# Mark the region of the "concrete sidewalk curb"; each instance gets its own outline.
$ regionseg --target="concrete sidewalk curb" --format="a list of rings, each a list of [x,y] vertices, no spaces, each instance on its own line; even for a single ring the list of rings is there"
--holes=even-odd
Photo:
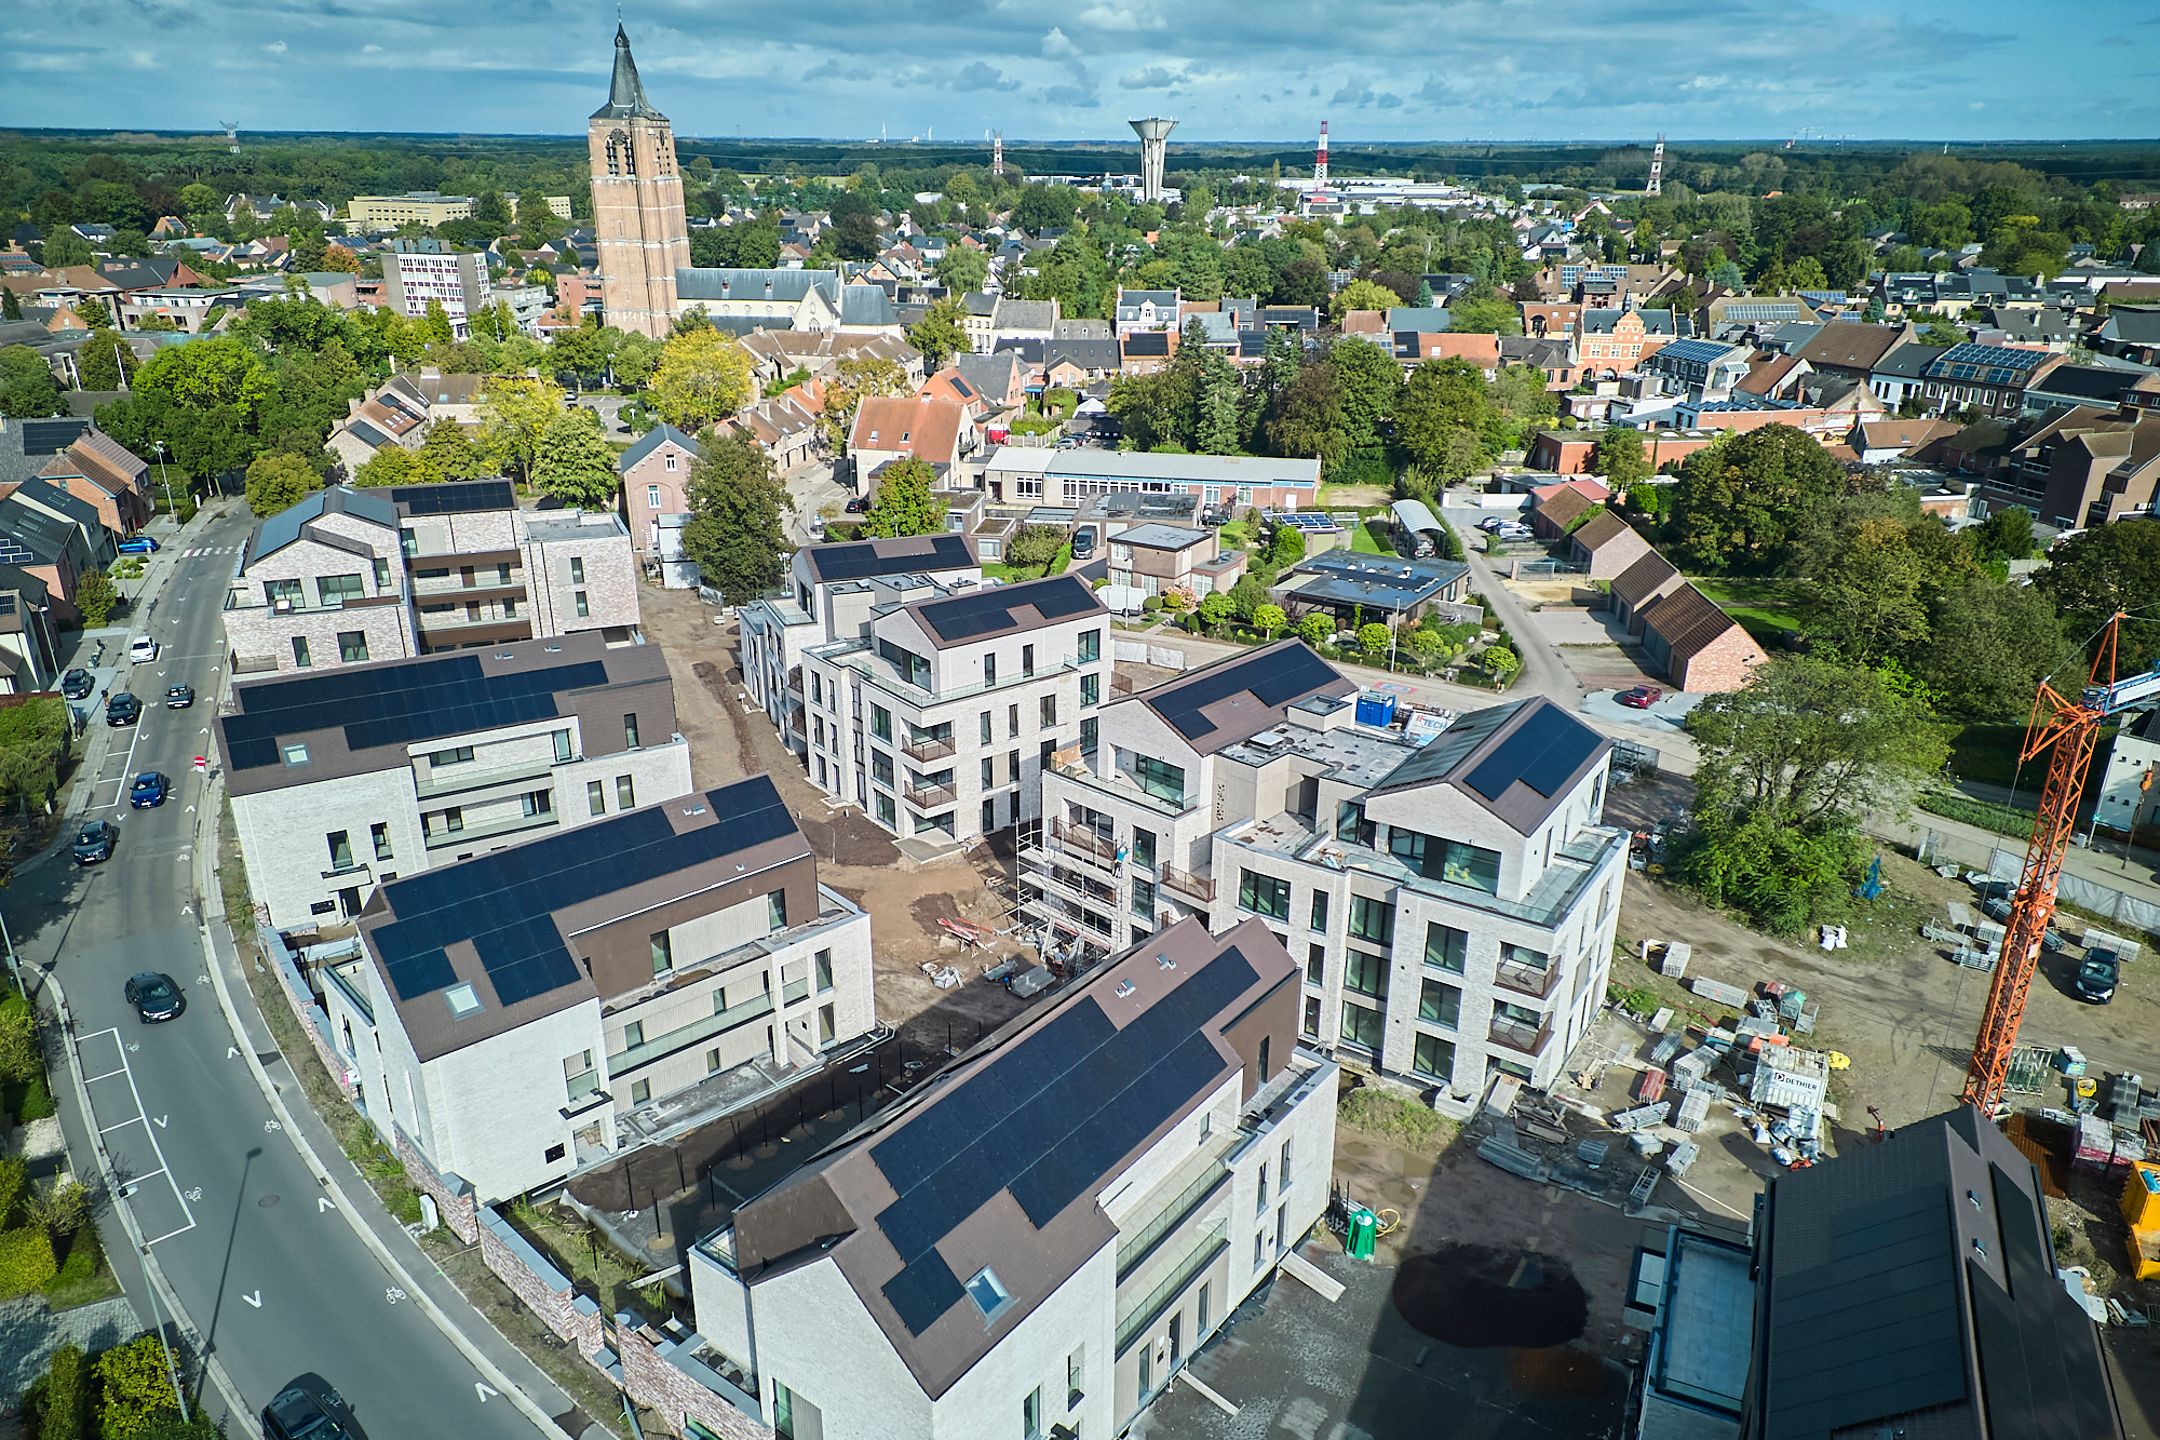
[[[195,860],[196,888],[203,910],[197,933],[220,1008],[250,1072],[300,1158],[377,1261],[477,1372],[544,1434],[575,1440],[463,1332],[368,1224],[356,1202],[325,1165],[270,1078],[250,1038],[223,973],[212,932],[212,923],[225,918],[216,872],[216,850],[221,829],[222,787],[215,778],[207,780],[199,803]],[[380,1205],[371,1189],[364,1203]],[[221,697],[226,681],[222,674],[217,689]]]

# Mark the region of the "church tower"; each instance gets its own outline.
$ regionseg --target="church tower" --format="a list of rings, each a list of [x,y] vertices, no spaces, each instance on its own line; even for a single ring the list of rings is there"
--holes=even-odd
[[[592,197],[605,321],[624,330],[656,337],[666,337],[675,317],[676,271],[691,265],[683,194],[670,123],[647,100],[624,30],[618,24],[609,101],[589,119],[589,147]]]

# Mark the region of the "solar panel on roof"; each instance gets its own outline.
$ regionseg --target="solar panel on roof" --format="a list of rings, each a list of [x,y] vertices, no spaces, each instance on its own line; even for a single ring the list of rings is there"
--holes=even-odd
[[[1496,747],[1466,778],[1470,788],[1489,800],[1497,800],[1518,780],[1549,800],[1581,764],[1593,754],[1599,741],[1595,733],[1554,707],[1539,707]]]
[[[516,508],[512,485],[506,480],[490,479],[421,486],[394,487],[390,498],[409,515],[422,516],[471,513]]]
[[[1216,727],[1200,713],[1210,706],[1240,691],[1249,691],[1262,704],[1276,707],[1323,687],[1340,678],[1329,664],[1309,649],[1300,645],[1262,654],[1250,656],[1196,676],[1149,703],[1188,740],[1198,739]]]

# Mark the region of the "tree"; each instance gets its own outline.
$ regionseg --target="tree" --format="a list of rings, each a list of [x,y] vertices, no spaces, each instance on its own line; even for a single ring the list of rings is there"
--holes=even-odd
[[[1298,636],[1310,647],[1316,648],[1330,640],[1335,632],[1336,624],[1334,617],[1324,611],[1314,610],[1301,617],[1296,626]]]
[[[1024,525],[1006,542],[1005,559],[1014,568],[1047,571],[1065,544],[1065,533],[1060,527],[1048,525]]]
[[[1356,645],[1369,662],[1377,664],[1386,661],[1393,647],[1393,633],[1389,626],[1381,622],[1366,622],[1358,627],[1356,633]]]
[[[1452,483],[1470,475],[1490,457],[1485,438],[1495,419],[1479,372],[1465,361],[1452,358],[1424,361],[1413,370],[1395,409],[1395,439],[1411,458],[1443,483]]]
[[[877,495],[865,517],[860,533],[871,538],[927,535],[946,529],[945,505],[931,496],[937,479],[933,466],[919,458],[907,457],[886,466],[879,476]]]
[[[861,399],[902,394],[908,387],[907,375],[897,361],[884,358],[860,358],[850,357],[835,364],[833,378],[827,382],[824,405],[818,417],[821,431],[835,450],[845,449]]]
[[[1340,404],[1343,441],[1349,451],[1363,450],[1378,443],[1381,426],[1393,413],[1403,389],[1402,367],[1386,349],[1360,336],[1337,339],[1327,350],[1325,362],[1332,374]]]
[[[955,295],[980,290],[987,279],[989,267],[988,257],[980,250],[968,245],[951,243],[933,267],[935,277]]]
[[[119,598],[116,587],[103,570],[92,570],[82,575],[78,582],[76,602],[87,628],[99,628],[105,625]]]
[[[1448,648],[1448,643],[1440,633],[1423,625],[1408,631],[1404,638],[1404,643],[1421,665],[1429,666],[1444,655]]]
[[[1077,205],[1077,197],[1071,187],[1040,184],[1026,185],[1011,212],[1012,223],[1037,234],[1046,229],[1066,227],[1072,225]]]
[[[161,1414],[184,1419],[173,1391],[169,1361],[163,1342],[155,1335],[147,1335],[103,1352],[95,1363],[99,1392],[98,1421],[104,1440],[139,1440]]]
[[[1828,819],[1807,825],[1794,825],[1769,809],[1717,810],[1697,814],[1695,828],[1686,838],[1676,861],[1676,872],[1713,905],[1733,907],[1771,933],[1798,935],[1811,924],[1841,916],[1850,909],[1852,882],[1865,861],[1868,848],[1855,825],[1844,819]]]
[[[2160,620],[2152,614],[2153,597],[2160,596],[2160,523],[2132,520],[2097,526],[2059,542],[2050,550],[2050,564],[2036,576],[2036,584],[2055,600],[2070,635],[2089,651],[2109,617],[2120,610],[2131,617],[2122,621],[2118,649],[2126,664],[2134,657],[2139,666],[2160,653]]]
[[[56,415],[64,409],[63,393],[47,362],[25,344],[0,347],[0,415],[9,418],[38,418]]]
[[[102,302],[94,299],[85,299],[72,307],[72,313],[93,331],[109,329],[113,326],[111,313]]]
[[[1521,658],[1515,651],[1505,646],[1495,644],[1483,651],[1480,660],[1481,667],[1497,689],[1504,689],[1521,670]]]
[[[1905,524],[1885,515],[1860,522],[1847,537],[1835,564],[1823,566],[1809,583],[1814,623],[1810,633],[1850,661],[1869,666],[1903,653],[1927,635],[1928,623],[1927,591],[1932,589],[1939,574],[1908,541]]]
[[[21,993],[10,993],[0,1003],[0,1079],[15,1085],[24,1085],[43,1074],[43,1060],[38,1046],[36,1013]],[[0,1158],[0,1229],[11,1223],[14,1210],[27,1185],[23,1163],[18,1157]]]
[[[906,330],[907,341],[923,354],[926,370],[941,370],[955,354],[970,352],[971,346],[963,326],[965,308],[956,297],[949,296],[932,304],[920,319]]]
[[[683,531],[684,554],[699,566],[704,583],[720,591],[730,604],[743,604],[779,584],[787,551],[783,515],[793,504],[764,450],[748,437],[731,435],[706,440],[693,467],[685,496],[691,516]]]
[[[11,1300],[40,1290],[51,1283],[58,1273],[58,1266],[51,1239],[41,1228],[23,1227],[0,1233],[0,1300]]]
[[[1594,446],[1590,462],[1591,470],[1602,477],[1609,488],[1615,492],[1625,492],[1648,480],[1652,472],[1645,456],[1641,431],[1628,427],[1612,426],[1603,431]]]
[[[1349,311],[1383,311],[1404,305],[1406,299],[1384,286],[1368,279],[1358,278],[1351,281],[1333,296],[1329,304],[1329,319],[1338,326]]]
[[[0,320],[17,321],[22,319],[20,302],[12,289],[0,289]]]
[[[1285,611],[1278,605],[1270,602],[1256,606],[1252,619],[1255,626],[1270,640],[1287,625],[1287,617]]]
[[[736,413],[751,396],[751,360],[738,343],[707,325],[669,339],[663,347],[650,384],[651,403],[664,420],[694,434]]]
[[[0,796],[17,805],[44,805],[57,787],[59,766],[70,750],[72,731],[66,706],[59,698],[33,699],[0,712]],[[21,1066],[14,1060],[0,1036],[0,1077],[24,1080],[41,1071],[38,1065]],[[0,1004],[0,1016],[4,1016],[15,1003],[13,999]],[[5,1210],[0,1207],[0,1220],[4,1220]]]
[[[880,231],[877,216],[862,210],[838,216],[833,227],[833,245],[841,258],[858,262],[871,260],[878,254]]]
[[[1972,720],[2018,721],[2028,717],[2039,681],[2050,678],[2074,686],[2083,675],[2083,662],[2046,593],[2037,587],[2006,585],[1984,575],[1970,574],[1934,589],[1929,601],[1927,638],[1913,651],[1909,664],[1945,713]]]
[[[1265,430],[1273,452],[1280,455],[1319,458],[1324,468],[1332,468],[1348,449],[1341,396],[1332,369],[1324,365],[1308,365],[1300,369],[1277,398]]]
[[[1991,512],[1981,524],[1970,531],[1975,552],[1981,559],[2008,561],[2028,559],[2036,553],[2037,545],[2032,528],[2033,512],[2020,506],[2008,506]]]
[[[85,391],[116,391],[121,388],[127,373],[134,363],[133,353],[116,333],[104,331],[95,333],[81,345],[77,353],[77,371],[81,389]]]
[[[380,448],[353,472],[352,483],[362,488],[373,488],[420,483],[419,464],[415,454],[394,443]]]
[[[1225,365],[1221,373],[1210,374],[1205,381],[1199,397],[1199,411],[1194,433],[1195,447],[1200,453],[1219,455],[1236,454],[1241,448],[1244,390],[1235,371]]]
[[[482,478],[491,473],[487,458],[480,447],[460,424],[445,417],[430,423],[424,432],[421,445],[413,455],[414,473],[419,480],[431,483]]]
[[[584,408],[566,409],[549,420],[537,440],[532,480],[538,491],[567,505],[594,510],[610,507],[620,488],[614,452],[608,444],[596,414]]]
[[[1774,424],[1731,437],[1687,457],[1673,491],[1671,528],[1684,555],[1700,565],[1756,571],[1772,570],[1791,558],[1798,537],[1823,523],[1832,501],[1846,489],[1843,473],[1821,445],[1796,428]]]
[[[278,513],[297,503],[321,484],[321,477],[303,460],[289,454],[272,453],[261,456],[247,467],[245,496],[252,512],[260,517]]]
[[[549,422],[564,410],[564,393],[550,381],[519,377],[497,376],[488,378],[481,395],[481,421],[480,446],[494,467],[522,483],[531,483],[539,437]]]
[[[1200,599],[1197,608],[1197,616],[1204,627],[1211,631],[1218,629],[1234,615],[1235,609],[1228,593],[1213,589]]]
[[[1450,332],[1520,336],[1522,332],[1520,312],[1516,304],[1495,293],[1465,295],[1448,307]]]

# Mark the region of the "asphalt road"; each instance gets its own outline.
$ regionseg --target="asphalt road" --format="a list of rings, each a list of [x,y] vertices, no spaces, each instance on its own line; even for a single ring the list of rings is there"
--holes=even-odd
[[[170,570],[145,625],[165,647],[158,662],[130,667],[121,645],[107,648],[119,663],[103,674],[89,723],[101,728],[107,681],[132,690],[146,705],[141,723],[92,745],[87,818],[115,820],[121,836],[111,861],[80,869],[61,851],[21,869],[9,892],[8,919],[22,963],[58,975],[75,1016],[75,1045],[96,1125],[113,1160],[119,1191],[191,1322],[253,1410],[298,1376],[319,1375],[351,1402],[356,1433],[376,1439],[440,1434],[532,1440],[536,1428],[504,1400],[482,1400],[478,1374],[416,1306],[322,1194],[240,1057],[209,980],[191,877],[200,780],[191,759],[207,752],[222,645],[218,611],[249,518],[241,511],[195,527],[160,559]],[[146,968],[165,971],[181,984],[188,1008],[176,1021],[144,1025],[122,998],[127,977]],[[141,1314],[148,1315],[143,1272],[113,1216],[101,1223],[113,1262]],[[172,797],[158,809],[128,808],[128,777],[145,770],[161,770],[175,781]],[[80,1170],[90,1163],[71,1085],[55,1084],[70,1119],[70,1150]],[[191,711],[164,709],[165,688],[184,681],[201,697]],[[254,1424],[239,1419],[232,1433],[254,1433]]]

